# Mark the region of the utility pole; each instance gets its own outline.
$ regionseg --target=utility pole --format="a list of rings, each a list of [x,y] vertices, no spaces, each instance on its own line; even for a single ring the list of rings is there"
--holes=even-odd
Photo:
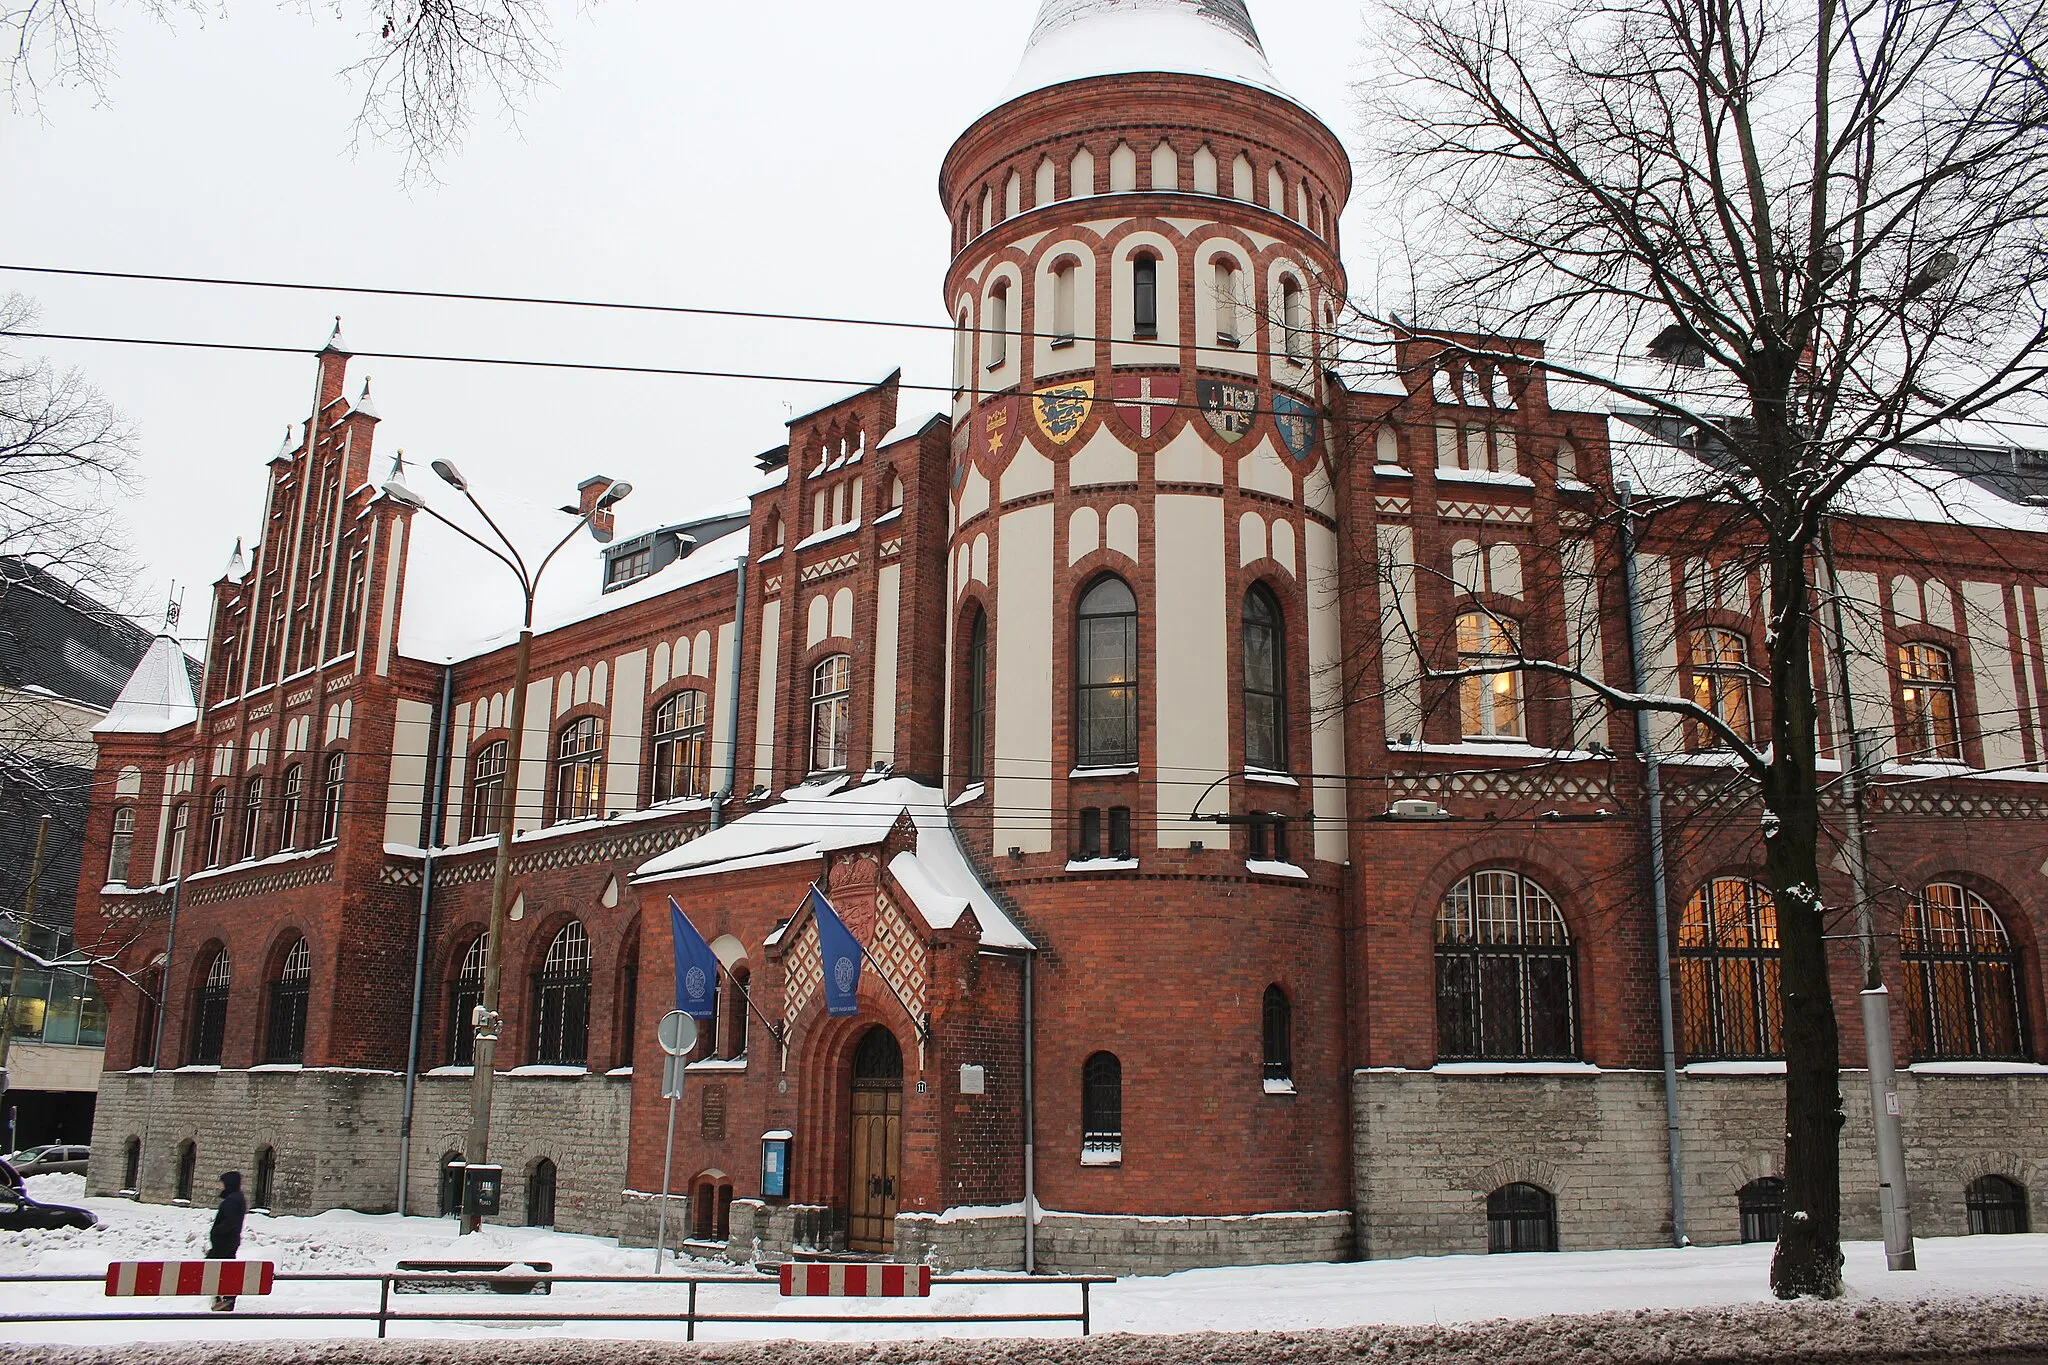
[[[22,953],[26,948],[21,942],[33,917],[51,816],[43,815],[39,820],[30,873],[20,918],[21,927],[12,961],[4,1009],[0,1009],[0,1096],[4,1096],[9,1089],[8,1057],[14,1032],[21,975]],[[11,1151],[15,1135],[11,1118],[8,1124],[8,1146]]]

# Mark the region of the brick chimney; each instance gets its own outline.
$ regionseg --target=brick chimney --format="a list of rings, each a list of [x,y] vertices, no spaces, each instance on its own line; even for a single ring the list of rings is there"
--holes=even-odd
[[[577,508],[579,515],[589,515],[596,508],[598,501],[616,480],[606,476],[595,476],[578,485],[579,501]],[[613,511],[606,509],[595,514],[590,523],[593,535],[601,543],[612,541],[615,531]]]

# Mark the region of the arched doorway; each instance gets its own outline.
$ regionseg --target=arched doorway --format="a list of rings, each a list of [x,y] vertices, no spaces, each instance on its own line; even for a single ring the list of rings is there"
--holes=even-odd
[[[877,1026],[861,1039],[854,1052],[851,1081],[848,1243],[852,1251],[886,1252],[893,1249],[893,1226],[897,1210],[901,1160],[903,1062],[900,1046],[888,1029]]]

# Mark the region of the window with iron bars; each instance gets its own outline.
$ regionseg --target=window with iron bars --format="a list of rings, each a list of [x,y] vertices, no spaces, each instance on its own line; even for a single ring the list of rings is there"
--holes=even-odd
[[[1436,925],[1436,947],[1439,1057],[1444,1060],[1574,1060],[1577,1056],[1574,946],[1558,906],[1538,884],[1511,871],[1490,870],[1473,873],[1452,887],[1442,902]]]
[[[536,983],[537,1000],[534,1060],[537,1064],[581,1066],[587,1062],[589,1001],[591,981],[591,951],[583,924],[573,920],[556,935]]]
[[[2027,1049],[2019,957],[2000,917],[1980,895],[1958,884],[1933,884],[1914,898],[1899,932],[1911,1053],[1916,1061],[1979,1060],[2027,1060]]]
[[[299,1063],[304,1059],[311,966],[308,942],[301,936],[287,953],[278,977],[271,985],[265,1059],[268,1063]]]
[[[1784,1056],[1780,986],[1781,958],[1774,904],[1767,888],[1743,878],[1719,878],[1697,891],[1681,916],[1677,940],[1677,988],[1686,1055],[1691,1061],[1773,1059]]]

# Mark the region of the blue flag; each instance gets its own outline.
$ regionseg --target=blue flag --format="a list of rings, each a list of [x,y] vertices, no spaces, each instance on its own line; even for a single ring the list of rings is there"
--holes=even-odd
[[[857,994],[861,971],[863,950],[824,896],[814,884],[809,894],[819,934],[828,1015],[832,1017],[854,1016],[859,1012]]]
[[[686,916],[672,896],[670,902],[675,965],[676,1008],[698,1020],[712,1019],[716,1012],[716,998],[719,963],[708,944]]]

